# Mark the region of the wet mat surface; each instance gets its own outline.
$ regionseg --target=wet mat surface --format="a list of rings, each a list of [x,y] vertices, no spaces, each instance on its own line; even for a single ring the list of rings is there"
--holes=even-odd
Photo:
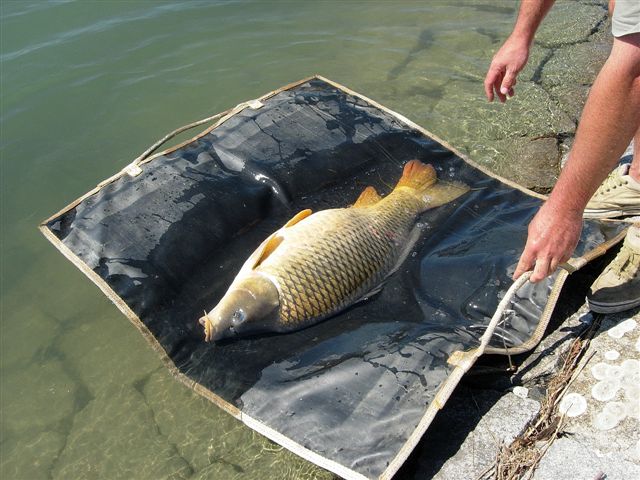
[[[453,352],[475,347],[504,292],[512,284],[511,275],[526,238],[526,226],[542,201],[486,175],[440,144],[381,109],[318,78],[274,94],[259,109],[245,108],[205,135],[142,166],[143,173],[136,177],[122,176],[45,224],[52,234],[120,297],[157,341],[181,373],[254,420],[330,462],[321,465],[345,475],[375,478],[395,472],[389,465],[398,454],[453,368],[446,361]],[[421,236],[399,271],[392,276],[380,294],[312,327],[294,333],[267,335],[207,344],[197,319],[217,303],[250,253],[271,233],[304,208],[319,210],[350,205],[368,184],[387,195],[400,176],[404,163],[415,158],[435,166],[440,180],[467,183],[473,191],[451,203],[424,213],[417,219]],[[532,337],[555,279],[522,289],[505,327],[498,330],[492,346],[519,346]],[[618,228],[590,221],[585,226],[578,256],[617,234]]]

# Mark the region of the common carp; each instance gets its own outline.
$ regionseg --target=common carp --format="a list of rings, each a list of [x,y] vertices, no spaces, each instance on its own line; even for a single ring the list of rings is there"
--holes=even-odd
[[[297,330],[316,323],[372,295],[381,288],[386,278],[402,263],[412,246],[411,238],[417,216],[423,211],[450,202],[470,190],[464,184],[438,183],[435,168],[412,159],[404,167],[402,176],[391,193],[383,198],[369,185],[351,207],[324,210],[313,214],[311,210],[303,210],[265,240],[246,261],[218,305],[198,320],[204,326],[206,342],[236,335],[266,332],[285,332]]]

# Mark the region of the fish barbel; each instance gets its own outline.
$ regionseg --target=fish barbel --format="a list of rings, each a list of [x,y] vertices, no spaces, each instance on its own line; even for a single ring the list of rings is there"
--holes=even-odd
[[[405,165],[402,176],[392,192],[382,199],[372,186],[367,187],[351,207],[325,210],[312,214],[311,210],[304,210],[267,238],[253,253],[245,263],[219,303],[199,320],[204,327],[206,341],[242,334],[294,331],[316,323],[371,295],[381,288],[384,281],[401,263],[412,245],[410,238],[417,216],[424,211],[451,201],[470,190],[465,184],[437,183],[435,168],[412,159]]]

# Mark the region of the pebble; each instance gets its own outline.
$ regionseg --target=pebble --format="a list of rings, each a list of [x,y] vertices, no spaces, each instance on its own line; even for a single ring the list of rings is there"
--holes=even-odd
[[[517,386],[513,388],[513,393],[518,397],[523,399],[527,399],[529,391],[528,388],[521,386]]]

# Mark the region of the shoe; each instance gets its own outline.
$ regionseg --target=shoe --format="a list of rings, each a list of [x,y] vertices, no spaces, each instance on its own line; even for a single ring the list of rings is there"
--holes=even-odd
[[[584,214],[584,218],[612,218],[630,215],[640,215],[640,182],[636,181],[628,174],[629,168],[629,164],[622,164],[609,174],[590,200],[586,207]]]
[[[587,304],[592,312],[603,313],[615,313],[624,311],[640,305],[640,224],[634,224],[628,231],[621,249],[614,259],[594,282],[587,297]]]

